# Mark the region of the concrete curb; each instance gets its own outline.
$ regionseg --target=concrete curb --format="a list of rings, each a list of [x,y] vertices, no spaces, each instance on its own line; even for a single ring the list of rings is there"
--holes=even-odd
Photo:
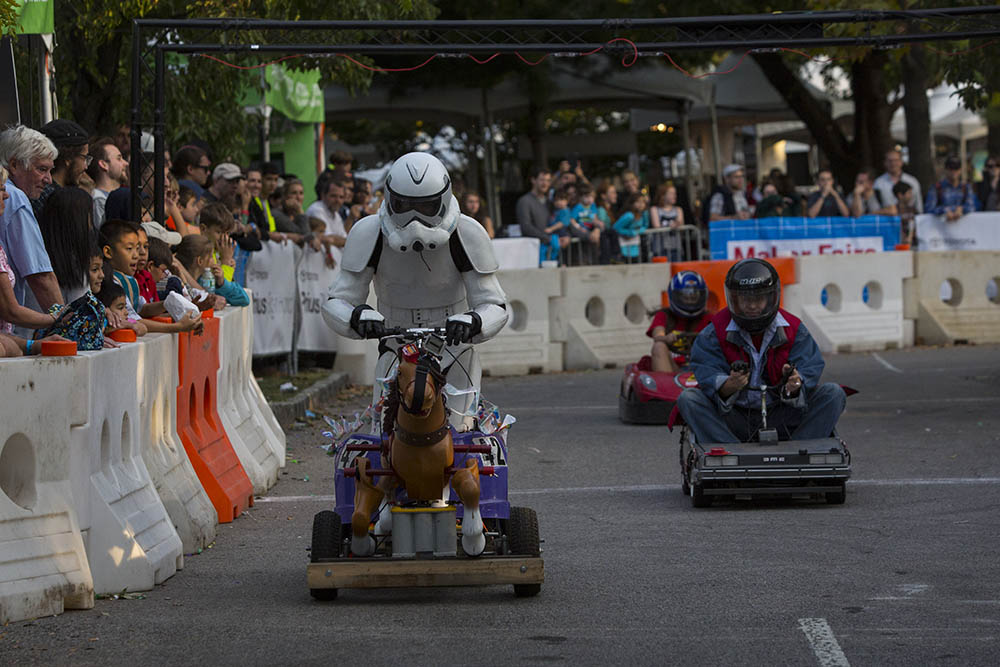
[[[317,382],[301,392],[293,399],[288,401],[274,402],[269,404],[274,415],[280,424],[285,425],[291,424],[297,419],[304,418],[306,410],[316,410],[322,402],[332,399],[342,389],[349,384],[349,377],[347,373],[333,372],[326,378]]]

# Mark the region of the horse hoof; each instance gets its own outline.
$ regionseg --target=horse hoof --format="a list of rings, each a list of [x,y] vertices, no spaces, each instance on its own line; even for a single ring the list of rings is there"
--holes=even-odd
[[[389,507],[387,506],[382,510],[376,523],[374,531],[376,535],[390,535],[392,532],[392,515]]]
[[[482,531],[475,535],[463,535],[462,540],[462,547],[464,552],[471,557],[478,557],[484,552],[486,545],[486,536]]]
[[[351,550],[355,556],[369,556],[373,554],[376,546],[373,538],[369,535],[360,538],[352,535]]]

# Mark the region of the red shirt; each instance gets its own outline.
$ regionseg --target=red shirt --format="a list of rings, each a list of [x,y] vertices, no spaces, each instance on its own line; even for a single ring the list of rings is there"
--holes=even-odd
[[[157,294],[156,285],[149,271],[145,270],[137,270],[134,275],[139,287],[140,294],[147,302],[152,303],[160,300]]]
[[[681,318],[671,311],[665,309],[661,309],[655,314],[651,323],[645,334],[649,337],[653,337],[653,332],[656,327],[663,327],[668,334],[677,329],[687,332],[699,332],[706,326],[711,323],[711,316],[705,313],[696,318]]]

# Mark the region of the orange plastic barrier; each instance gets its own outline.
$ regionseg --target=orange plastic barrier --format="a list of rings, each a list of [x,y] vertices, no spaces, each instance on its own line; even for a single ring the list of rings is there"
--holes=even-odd
[[[674,263],[670,264],[671,276],[686,270],[695,271],[701,275],[706,282],[709,292],[707,311],[714,313],[726,305],[724,285],[725,278],[729,270],[738,260],[711,260]],[[766,260],[777,270],[783,287],[796,282],[795,261],[794,257],[782,257],[778,258],[770,258]],[[669,301],[665,290],[662,295],[663,307],[667,306]],[[782,306],[784,294],[782,292]]]
[[[220,524],[230,522],[248,507],[253,505],[253,488],[222,426],[217,410],[217,381],[219,366],[219,344],[220,322],[214,318],[204,318],[204,330],[202,334],[180,333],[178,339],[180,384],[177,391],[177,430],[191,463],[209,498],[217,511]]]

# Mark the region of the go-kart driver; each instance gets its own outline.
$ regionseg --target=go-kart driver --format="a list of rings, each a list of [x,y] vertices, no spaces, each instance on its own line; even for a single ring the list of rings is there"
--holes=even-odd
[[[727,274],[724,287],[728,306],[712,317],[712,325],[704,329],[696,338],[689,361],[700,387],[683,391],[677,402],[678,410],[700,443],[734,443],[751,441],[761,426],[761,383],[776,387],[787,374],[785,382],[775,391],[766,392],[768,426],[776,428],[781,439],[816,439],[830,436],[845,405],[845,392],[838,384],[818,382],[825,366],[820,351],[804,324],[797,318],[779,307],[781,288],[779,276],[770,264],[760,258],[749,258],[736,263]]]
[[[704,279],[697,272],[685,270],[673,276],[668,287],[669,307],[656,312],[646,334],[654,340],[651,352],[651,371],[677,373],[680,369],[671,351],[690,350],[690,338],[685,346],[684,333],[693,336],[710,324],[710,317],[706,312],[708,290]]]
[[[347,237],[341,271],[323,311],[324,321],[340,335],[350,338],[383,338],[388,327],[445,327],[447,342],[441,366],[456,393],[449,396],[450,422],[458,431],[468,430],[476,410],[481,377],[479,357],[472,345],[491,339],[503,328],[508,318],[506,297],[496,277],[498,266],[489,237],[477,221],[461,214],[451,188],[451,179],[444,165],[432,155],[416,152],[401,156],[390,168],[385,184],[386,196],[378,212],[356,222]],[[382,342],[376,367],[376,378],[389,377],[397,359],[392,343]],[[378,311],[366,303],[372,283],[377,299]],[[375,381],[372,405],[377,403],[383,387]]]

